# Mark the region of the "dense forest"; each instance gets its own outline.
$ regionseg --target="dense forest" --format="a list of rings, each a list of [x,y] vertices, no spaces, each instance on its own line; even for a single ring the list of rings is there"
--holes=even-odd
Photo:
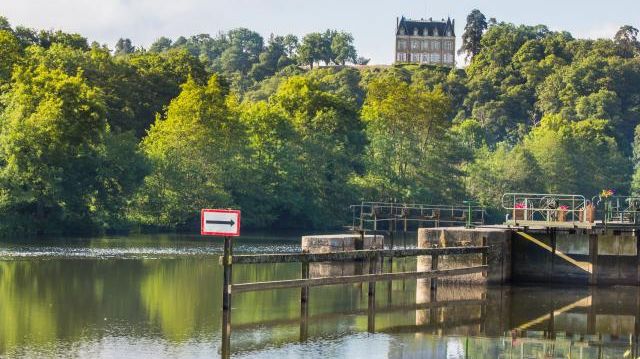
[[[358,56],[350,34],[332,30],[297,37],[292,35],[264,37],[243,27],[212,36],[206,34],[170,39],[161,37],[146,50],[123,38],[112,49],[75,34],[15,27],[0,17],[0,232],[10,234],[85,233],[130,230],[192,230],[197,223],[199,209],[207,207],[235,207],[243,209],[243,224],[254,228],[287,227],[321,228],[347,223],[348,205],[363,200],[386,200],[449,204],[472,198],[494,209],[504,191],[576,193],[591,197],[607,187],[624,194],[640,192],[640,127],[640,46],[637,29],[626,25],[610,40],[577,39],[567,32],[551,31],[543,25],[528,26],[488,20],[476,9],[467,19],[461,51],[470,61],[466,69],[419,65],[367,66],[368,60]]]

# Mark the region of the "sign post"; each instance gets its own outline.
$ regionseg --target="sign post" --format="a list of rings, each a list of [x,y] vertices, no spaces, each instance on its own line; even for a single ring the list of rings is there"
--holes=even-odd
[[[222,345],[222,357],[229,357],[230,353],[231,311],[231,292],[230,290],[232,278],[232,262],[233,248],[232,237],[236,237],[240,235],[240,210],[216,209],[203,209],[201,212],[201,235],[208,236],[220,236],[224,237],[224,244],[223,265],[224,271],[223,288]]]

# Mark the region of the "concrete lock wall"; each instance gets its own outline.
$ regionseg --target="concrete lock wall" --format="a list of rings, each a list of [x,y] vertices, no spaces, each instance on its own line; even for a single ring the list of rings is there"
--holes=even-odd
[[[633,232],[619,232],[611,231],[589,232],[585,230],[577,230],[573,232],[562,232],[531,230],[526,233],[549,248],[544,248],[514,232],[512,240],[512,277],[515,282],[569,283],[587,285],[612,285],[617,284],[640,285],[640,258],[638,254],[638,242],[636,236]],[[563,256],[569,257],[570,261]]]
[[[487,260],[488,269],[486,278],[481,274],[475,274],[439,279],[441,281],[453,282],[501,284],[509,282],[511,275],[511,230],[499,228],[474,228],[470,229],[459,227],[449,228],[421,228],[418,232],[418,248],[477,246],[482,246],[483,240],[488,247]],[[482,254],[470,254],[468,255],[443,256],[438,259],[438,269],[450,269],[482,265]],[[426,271],[431,269],[431,256],[426,256],[418,257],[418,271]]]

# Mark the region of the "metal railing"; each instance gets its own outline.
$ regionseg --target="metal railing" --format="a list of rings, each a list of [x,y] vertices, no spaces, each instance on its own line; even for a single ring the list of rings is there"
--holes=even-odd
[[[584,196],[569,194],[547,194],[525,193],[505,193],[502,198],[502,207],[510,212],[507,222],[512,222],[516,223],[523,222],[564,223],[584,223],[593,222],[592,216],[588,213],[592,206],[590,202],[586,200]]]
[[[597,196],[592,199],[592,203],[603,213],[603,223],[620,224],[636,224],[640,223],[640,197],[624,196],[615,196],[607,197]]]
[[[485,207],[468,205],[462,206],[418,204],[378,202],[362,202],[361,204],[349,206],[353,213],[352,228],[361,231],[396,230],[398,226],[402,226],[401,230],[406,232],[411,224],[426,225],[431,225],[435,227],[456,225],[477,226],[484,225],[485,221]]]

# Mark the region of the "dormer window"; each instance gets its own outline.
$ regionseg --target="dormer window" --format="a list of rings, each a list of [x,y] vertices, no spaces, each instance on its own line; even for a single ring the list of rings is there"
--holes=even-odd
[[[439,36],[438,30],[436,27],[434,30],[434,36]]]
[[[413,32],[414,36],[418,36],[418,28],[414,28],[414,34]]]
[[[405,31],[404,28],[400,28],[399,32],[401,36],[402,35],[405,35]]]
[[[452,36],[451,30],[448,30],[447,32],[447,36],[450,37]]]

